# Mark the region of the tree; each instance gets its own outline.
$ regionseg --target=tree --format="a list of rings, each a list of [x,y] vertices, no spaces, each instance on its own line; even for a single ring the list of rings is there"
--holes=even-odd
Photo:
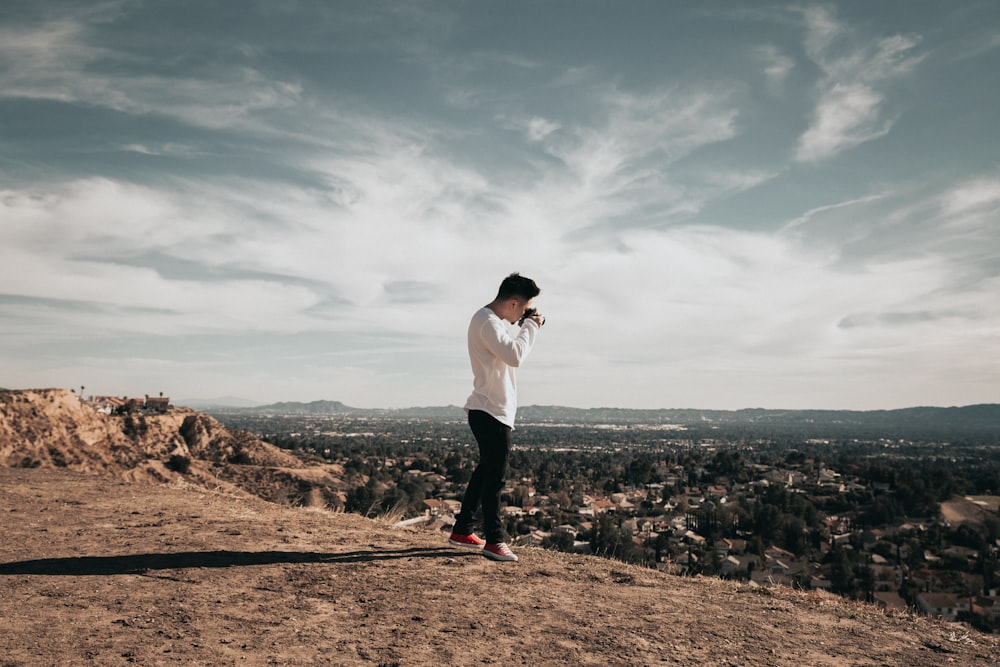
[[[754,533],[759,536],[766,542],[771,542],[775,540],[781,530],[783,522],[783,514],[779,508],[772,504],[763,504],[755,514],[754,521]]]
[[[569,552],[573,551],[574,539],[570,533],[558,531],[543,539],[542,544],[542,548],[552,549],[564,552]]]
[[[864,601],[869,602],[874,602],[874,592],[876,580],[874,571],[871,567],[864,565],[859,565],[856,569],[856,575],[862,591],[864,592]]]
[[[831,568],[831,587],[832,591],[841,595],[848,596],[854,592],[853,570],[852,565],[845,549],[836,545],[829,553],[828,557]]]
[[[806,537],[806,526],[802,520],[796,517],[791,517],[786,520],[782,528],[782,547],[798,556],[800,556],[805,552],[807,544]]]
[[[365,485],[352,488],[346,495],[345,511],[361,514],[367,516],[376,504],[378,499],[377,494],[374,488],[374,480],[370,478]]]

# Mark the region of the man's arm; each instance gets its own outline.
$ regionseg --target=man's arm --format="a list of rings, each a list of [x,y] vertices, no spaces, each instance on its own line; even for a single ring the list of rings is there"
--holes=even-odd
[[[540,326],[536,319],[526,319],[515,337],[511,337],[501,322],[491,319],[485,322],[480,332],[482,342],[489,351],[509,366],[518,367],[532,349],[536,335]]]

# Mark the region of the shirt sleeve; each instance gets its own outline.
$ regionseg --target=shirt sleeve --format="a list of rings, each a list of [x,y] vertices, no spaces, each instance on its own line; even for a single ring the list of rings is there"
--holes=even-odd
[[[527,319],[515,336],[511,337],[501,321],[490,318],[485,322],[481,331],[482,343],[494,355],[509,366],[518,367],[532,349],[539,326],[534,320]]]

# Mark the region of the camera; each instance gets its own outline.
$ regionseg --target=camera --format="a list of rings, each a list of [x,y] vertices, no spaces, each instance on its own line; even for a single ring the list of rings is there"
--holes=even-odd
[[[529,318],[533,316],[537,313],[537,309],[533,308],[530,308],[526,310],[518,321],[518,325],[523,325],[524,321]]]

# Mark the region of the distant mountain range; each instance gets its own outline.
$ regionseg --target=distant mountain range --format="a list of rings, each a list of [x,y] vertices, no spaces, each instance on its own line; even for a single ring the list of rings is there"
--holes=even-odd
[[[202,410],[216,408],[252,408],[259,405],[260,402],[234,396],[223,396],[214,398],[194,398],[174,400],[171,402],[177,405]]]
[[[263,413],[293,415],[345,415],[356,416],[445,417],[463,417],[463,409],[456,406],[434,407],[418,407],[398,409],[373,409],[350,407],[339,401],[318,400],[310,402],[284,402],[246,407],[219,404],[205,405],[204,409],[214,409],[230,412],[253,414]]]
[[[698,430],[723,429],[730,433],[744,430],[751,434],[799,432],[816,437],[833,437],[837,435],[872,435],[908,437],[940,437],[952,439],[966,435],[979,437],[986,436],[1000,443],[1000,404],[983,404],[960,407],[918,407],[889,410],[858,411],[846,410],[788,410],[759,408],[735,410],[671,409],[583,408],[531,405],[518,409],[519,423],[622,424],[675,424]],[[417,407],[398,409],[367,409],[348,406],[339,401],[318,400],[310,402],[284,402],[245,408],[229,408],[224,411],[256,414],[369,416],[373,417],[465,419],[462,408],[457,406]]]
[[[657,409],[650,410],[611,408],[578,409],[553,406],[528,406],[518,411],[519,418],[536,420],[555,419],[589,422],[662,422],[682,424],[862,424],[877,425],[886,423],[924,425],[975,425],[1000,427],[1000,404],[985,404],[962,407],[919,407],[889,410],[860,411],[842,410],[791,410],[755,408],[735,410]]]

